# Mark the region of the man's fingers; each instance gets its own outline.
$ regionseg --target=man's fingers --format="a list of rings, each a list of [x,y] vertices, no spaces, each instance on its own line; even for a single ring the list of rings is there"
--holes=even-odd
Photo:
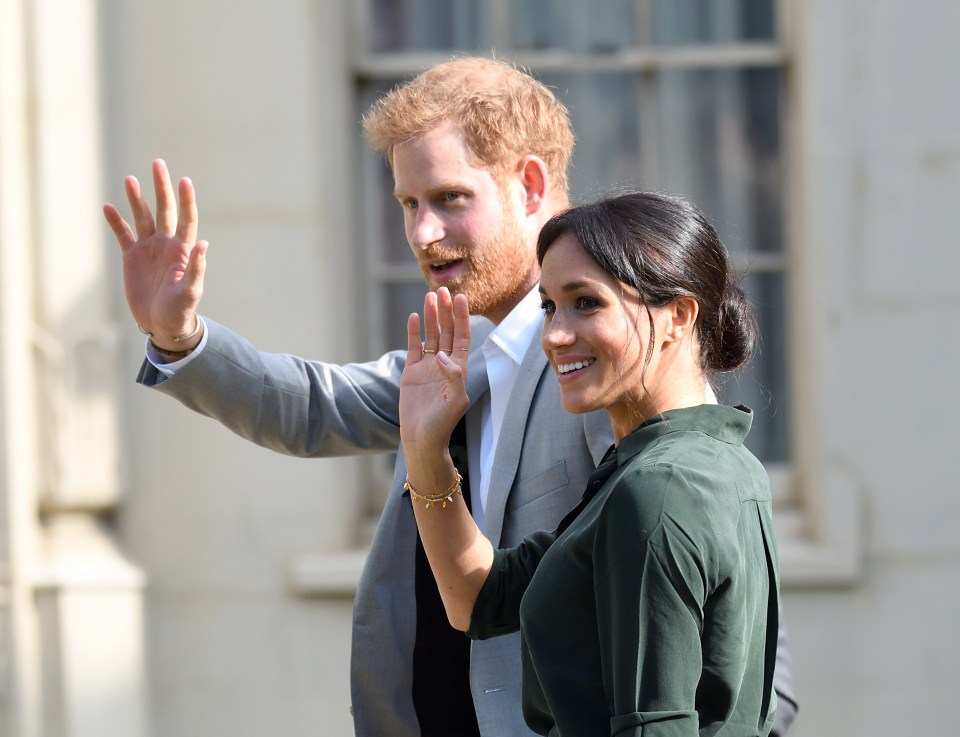
[[[103,208],[103,213],[108,224],[115,236],[122,252],[135,242],[135,237],[133,231],[123,218],[117,208],[108,202]]]
[[[155,232],[155,224],[151,210],[143,198],[139,182],[136,177],[128,176],[124,181],[124,187],[131,210],[136,231],[137,237],[141,239],[150,238]]]
[[[198,302],[202,294],[203,282],[206,265],[206,255],[209,245],[207,241],[199,241],[192,249],[189,256],[186,272],[186,277],[191,288],[196,294],[196,298]]]
[[[182,178],[179,183],[179,208],[176,235],[178,240],[188,245],[193,243],[196,238],[198,227],[198,212],[196,204],[195,190],[192,181],[187,178]]]
[[[177,224],[177,215],[175,209],[175,200],[167,166],[163,160],[158,159],[153,162],[153,176],[156,199],[156,229],[166,235],[173,235]]]

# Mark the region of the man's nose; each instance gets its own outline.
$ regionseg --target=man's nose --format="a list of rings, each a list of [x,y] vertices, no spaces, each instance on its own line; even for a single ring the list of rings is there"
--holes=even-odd
[[[421,250],[443,239],[444,229],[442,220],[432,208],[422,206],[416,210],[409,238],[411,247],[416,250]]]

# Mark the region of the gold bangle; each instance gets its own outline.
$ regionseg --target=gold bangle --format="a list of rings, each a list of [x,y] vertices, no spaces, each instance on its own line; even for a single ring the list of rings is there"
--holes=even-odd
[[[174,336],[173,339],[174,342],[180,342],[191,339],[197,335],[200,331],[201,327],[201,321],[198,313],[195,313],[196,325],[195,329],[191,334],[187,335]]]
[[[441,508],[445,508],[448,502],[452,502],[453,498],[455,494],[462,494],[461,484],[463,479],[459,472],[457,472],[457,479],[448,489],[440,493],[433,495],[425,495],[418,492],[412,487],[407,477],[403,486],[404,490],[409,492],[411,499],[415,502],[419,500],[425,502],[425,509],[429,509],[431,505],[437,503],[441,504]]]
[[[174,342],[181,342],[193,338],[200,332],[201,326],[201,321],[198,313],[195,312],[196,326],[193,332],[188,335],[183,335],[175,336],[172,338]],[[149,338],[155,337],[153,333],[144,329],[139,323],[136,323],[138,330],[143,334]],[[165,351],[159,348],[151,342],[154,348],[162,352],[174,354],[178,352],[172,351]]]

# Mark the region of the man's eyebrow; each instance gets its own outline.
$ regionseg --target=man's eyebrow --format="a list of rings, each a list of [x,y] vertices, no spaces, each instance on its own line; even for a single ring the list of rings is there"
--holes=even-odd
[[[428,196],[444,192],[466,192],[468,188],[463,185],[452,182],[440,182],[426,187],[426,193]],[[410,197],[413,195],[405,195],[402,191],[395,188],[393,194],[395,198],[406,197]]]

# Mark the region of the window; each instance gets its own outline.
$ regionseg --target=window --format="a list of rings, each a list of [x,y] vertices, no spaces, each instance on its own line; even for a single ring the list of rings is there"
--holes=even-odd
[[[778,22],[778,0],[406,0],[367,0],[359,26],[366,35],[357,54],[356,72],[361,112],[384,91],[455,52],[498,55],[516,61],[553,89],[569,108],[577,140],[570,178],[572,202],[589,200],[616,187],[627,186],[681,193],[697,204],[714,223],[745,278],[744,285],[759,313],[763,343],[753,364],[722,389],[724,402],[748,404],[756,413],[751,447],[772,472],[780,505],[792,505],[788,483],[777,484],[791,459],[786,328],[787,266],[783,207],[785,94],[783,89],[787,56]],[[372,351],[404,346],[403,315],[422,306],[423,283],[405,242],[401,211],[392,198],[392,176],[382,159],[365,149],[361,183],[367,208],[363,237],[369,248],[368,270],[374,287],[371,303]]]

